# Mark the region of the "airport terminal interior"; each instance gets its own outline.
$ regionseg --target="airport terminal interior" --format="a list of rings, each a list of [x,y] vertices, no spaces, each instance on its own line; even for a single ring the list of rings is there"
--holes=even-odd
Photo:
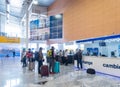
[[[120,23],[120,0],[0,0],[0,87],[120,87]]]

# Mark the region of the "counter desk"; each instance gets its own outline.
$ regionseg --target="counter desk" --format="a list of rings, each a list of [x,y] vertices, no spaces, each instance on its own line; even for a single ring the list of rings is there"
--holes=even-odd
[[[99,72],[111,75],[115,76],[120,77],[120,58],[116,58],[112,57],[114,58],[110,57],[112,58],[108,57],[104,57],[90,56],[83,56],[83,66],[85,69],[89,68],[93,68],[94,69],[98,72]],[[74,65],[76,68],[76,63]]]

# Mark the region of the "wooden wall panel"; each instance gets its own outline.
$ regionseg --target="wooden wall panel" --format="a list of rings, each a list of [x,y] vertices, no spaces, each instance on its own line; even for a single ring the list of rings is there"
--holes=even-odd
[[[52,4],[48,9],[48,15],[55,15],[56,14],[63,13],[66,8],[66,6],[69,6],[69,3],[67,3],[71,0],[56,0],[55,3]]]
[[[120,0],[56,0],[56,1],[53,5],[49,7],[48,11],[50,12],[54,10],[54,12],[50,13],[48,13],[48,15],[52,15],[63,12],[64,22],[64,39],[67,41],[77,40],[89,38],[103,36],[110,35],[114,33],[115,34],[120,34]]]

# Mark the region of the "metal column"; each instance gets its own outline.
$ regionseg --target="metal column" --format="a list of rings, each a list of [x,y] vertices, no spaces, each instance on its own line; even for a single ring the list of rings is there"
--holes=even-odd
[[[29,11],[27,9],[26,14],[26,51],[28,49],[29,39],[28,34],[29,36]]]

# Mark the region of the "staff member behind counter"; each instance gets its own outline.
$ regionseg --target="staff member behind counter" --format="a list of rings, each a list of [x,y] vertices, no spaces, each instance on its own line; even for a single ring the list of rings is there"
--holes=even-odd
[[[70,50],[69,53],[67,48],[65,51],[64,57],[65,55],[65,63],[66,67],[70,62],[70,64],[74,62],[74,54],[73,50]]]

